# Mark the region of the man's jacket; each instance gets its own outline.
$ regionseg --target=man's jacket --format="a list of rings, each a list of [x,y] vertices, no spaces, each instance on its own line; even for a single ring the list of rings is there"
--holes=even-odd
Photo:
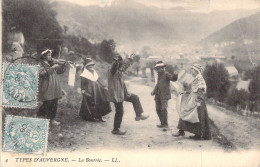
[[[154,89],[155,99],[156,100],[158,99],[163,100],[167,100],[171,99],[170,82],[171,81],[176,81],[178,79],[178,75],[176,74],[171,74],[165,71],[158,73],[158,80],[156,85]]]

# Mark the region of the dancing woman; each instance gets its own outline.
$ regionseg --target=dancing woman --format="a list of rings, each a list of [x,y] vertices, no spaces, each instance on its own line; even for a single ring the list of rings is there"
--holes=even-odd
[[[188,92],[184,92],[179,95],[177,102],[177,110],[179,113],[180,119],[177,128],[180,130],[176,133],[172,135],[176,137],[185,135],[185,130],[196,135],[189,137],[193,139],[210,140],[211,136],[209,124],[209,120],[205,101],[204,99],[207,87],[204,79],[202,75],[203,70],[202,66],[198,64],[194,64],[193,66],[192,64],[190,71],[193,77],[195,77],[195,78],[191,84],[191,88]]]

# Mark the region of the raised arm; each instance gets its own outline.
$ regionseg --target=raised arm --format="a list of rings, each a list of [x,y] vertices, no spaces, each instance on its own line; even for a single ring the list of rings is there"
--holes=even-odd
[[[128,58],[124,60],[123,59],[123,63],[120,68],[120,71],[125,72],[127,69],[128,68],[132,65],[132,59]]]
[[[177,81],[178,77],[178,75],[175,71],[174,74],[171,74],[167,72],[166,73],[167,80],[168,79],[172,81]]]
[[[45,77],[53,73],[54,69],[50,67],[46,66],[42,63],[38,64],[40,65],[39,70],[39,76],[41,77]]]
[[[67,60],[59,59],[53,59],[55,58],[51,59],[54,61],[51,63],[55,64],[53,66],[55,65],[55,69],[57,73],[57,74],[61,74],[65,72],[68,64],[70,62],[65,61]]]

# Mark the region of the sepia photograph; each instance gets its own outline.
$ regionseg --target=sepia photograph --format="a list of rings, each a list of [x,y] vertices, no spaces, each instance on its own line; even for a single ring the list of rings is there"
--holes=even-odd
[[[1,167],[20,167],[29,166],[33,167],[80,166],[128,166],[203,167],[260,167],[260,0],[86,0],[1,0],[1,7],[1,80],[1,108]]]

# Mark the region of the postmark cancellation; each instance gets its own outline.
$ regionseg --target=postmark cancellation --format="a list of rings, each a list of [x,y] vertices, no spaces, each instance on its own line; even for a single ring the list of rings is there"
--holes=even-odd
[[[2,106],[4,107],[21,108],[28,108],[32,109],[37,107],[38,82],[39,76],[39,72],[38,68],[40,68],[36,65],[21,64],[9,63],[3,63],[2,70],[3,74],[2,75]]]
[[[6,118],[5,122],[4,141],[3,147],[3,151],[19,153],[32,154],[44,155],[46,151],[47,147],[47,143],[49,124],[49,120],[47,119],[31,118],[25,117],[21,117],[9,115]]]

